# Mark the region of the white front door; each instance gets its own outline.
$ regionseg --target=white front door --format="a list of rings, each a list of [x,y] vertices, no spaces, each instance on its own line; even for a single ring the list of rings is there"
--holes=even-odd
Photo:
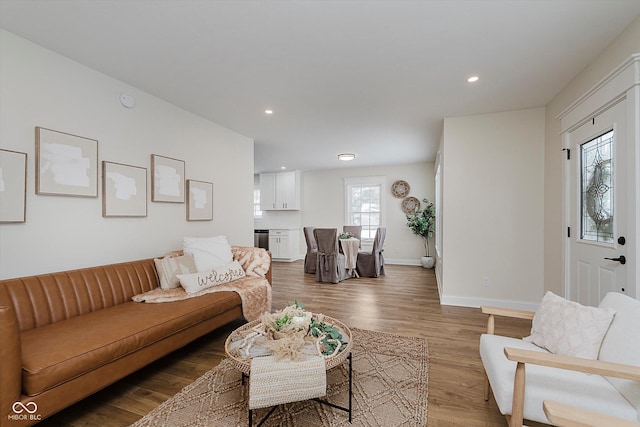
[[[629,229],[629,203],[633,201],[632,192],[627,190],[635,185],[628,183],[626,105],[624,99],[567,134],[570,151],[568,184],[569,198],[569,238],[568,299],[587,305],[597,305],[608,291],[627,293],[627,251],[630,241],[635,238],[626,234]]]

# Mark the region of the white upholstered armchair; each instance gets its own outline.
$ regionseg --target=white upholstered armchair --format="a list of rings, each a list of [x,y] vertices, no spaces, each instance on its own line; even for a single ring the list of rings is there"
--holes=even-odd
[[[596,309],[565,301],[559,303],[560,310],[583,317],[572,323],[574,328],[583,328],[575,335],[557,332],[562,330],[564,322],[571,322],[564,313],[545,305],[545,299],[536,313],[498,308],[482,307],[482,312],[489,315],[486,334],[482,335],[480,342],[480,353],[488,381],[485,390],[485,401],[491,389],[501,412],[505,416],[511,427],[522,426],[523,419],[545,423],[549,423],[543,408],[543,400],[549,400],[634,422],[640,421],[640,301],[618,293],[608,293]],[[581,357],[552,353],[548,348],[556,349],[553,342],[546,342],[547,349],[526,340],[494,335],[495,316],[502,316],[533,319],[532,338],[541,330],[535,330],[537,319],[539,327],[543,313],[550,318],[549,327],[559,338],[557,343],[564,353],[577,349]],[[607,315],[611,318],[606,322],[601,321],[598,327],[589,324],[589,319]],[[592,342],[581,342],[580,333]],[[602,332],[600,341],[592,338]],[[588,359],[589,353],[596,356]]]

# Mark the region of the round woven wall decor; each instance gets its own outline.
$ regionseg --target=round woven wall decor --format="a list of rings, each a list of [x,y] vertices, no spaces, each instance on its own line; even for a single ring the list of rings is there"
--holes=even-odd
[[[404,198],[408,195],[410,191],[410,187],[408,183],[407,182],[402,180],[398,180],[393,183],[391,189],[393,196],[397,198]]]
[[[416,210],[420,208],[420,202],[417,198],[413,197],[406,197],[402,202],[402,209],[405,214],[410,214],[416,211]]]

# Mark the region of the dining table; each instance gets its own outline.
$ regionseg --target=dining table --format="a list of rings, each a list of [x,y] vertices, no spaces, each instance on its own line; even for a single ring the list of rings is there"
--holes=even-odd
[[[346,262],[346,268],[349,274],[353,277],[359,277],[356,269],[358,252],[359,250],[360,240],[354,237],[348,238],[340,238],[339,240],[341,249],[345,256]]]

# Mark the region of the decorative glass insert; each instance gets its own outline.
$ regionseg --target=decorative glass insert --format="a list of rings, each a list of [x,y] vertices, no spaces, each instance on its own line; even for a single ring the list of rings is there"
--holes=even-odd
[[[613,130],[581,145],[581,197],[582,201],[581,214],[581,239],[590,241],[608,243],[613,242],[614,186],[613,140],[614,134]]]

